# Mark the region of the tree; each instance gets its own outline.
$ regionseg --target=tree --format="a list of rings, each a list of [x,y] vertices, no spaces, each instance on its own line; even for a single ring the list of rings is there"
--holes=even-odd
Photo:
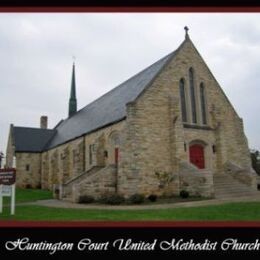
[[[255,151],[251,151],[251,156],[252,166],[254,170],[255,170],[258,175],[260,175],[260,154],[258,150],[253,150]]]
[[[2,153],[0,150],[0,170],[2,167],[2,160],[4,157],[3,151]]]

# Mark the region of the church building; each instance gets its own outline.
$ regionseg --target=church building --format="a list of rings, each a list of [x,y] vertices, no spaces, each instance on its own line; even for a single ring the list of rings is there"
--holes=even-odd
[[[230,102],[191,40],[186,26],[185,29],[185,39],[177,49],[154,63],[80,110],[77,110],[75,67],[73,63],[71,88],[68,113],[68,118],[59,122],[53,129],[48,129],[46,116],[41,117],[41,128],[22,127],[11,125],[7,149],[7,166],[11,167],[16,159],[17,185],[21,187],[27,187],[58,190],[61,199],[66,199],[77,202],[80,196],[89,195],[99,198],[105,194],[119,194],[127,198],[134,194],[170,196],[177,195],[184,190],[195,196],[225,198],[251,195],[257,193],[256,174],[252,169],[247,139],[244,133],[243,122]]]

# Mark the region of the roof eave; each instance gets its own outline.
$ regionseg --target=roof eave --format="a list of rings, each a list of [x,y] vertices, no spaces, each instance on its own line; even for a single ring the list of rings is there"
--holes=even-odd
[[[68,143],[77,139],[85,136],[92,133],[102,129],[108,127],[112,125],[120,122],[126,119],[126,116],[125,116],[121,118],[109,123],[97,128],[85,133],[68,140],[66,142],[59,144],[56,145],[52,147],[48,148],[49,147],[44,147],[44,150],[41,152],[46,152],[52,149],[56,148],[60,146]]]

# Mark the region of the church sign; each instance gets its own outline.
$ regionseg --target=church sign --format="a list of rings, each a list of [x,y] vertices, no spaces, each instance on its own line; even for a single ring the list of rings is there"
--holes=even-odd
[[[13,185],[15,182],[15,169],[11,168],[12,169],[0,169],[0,186],[1,184],[4,185]]]
[[[10,168],[8,169],[0,169],[0,213],[4,212],[3,211],[3,197],[11,197],[11,215],[14,215],[15,209],[15,178],[16,172],[14,168]]]
[[[4,185],[3,184],[2,189],[1,193],[2,191],[2,196],[4,197],[7,196],[5,197],[10,197],[12,193],[12,186],[8,185]]]

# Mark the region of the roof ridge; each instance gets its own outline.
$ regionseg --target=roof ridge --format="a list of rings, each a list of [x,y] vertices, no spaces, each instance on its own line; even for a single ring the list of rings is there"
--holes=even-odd
[[[13,126],[14,129],[17,128],[30,129],[37,130],[52,131],[56,131],[54,129],[50,129],[40,128],[33,127],[19,126]]]
[[[73,116],[67,118],[60,123],[61,124],[68,120],[74,116],[75,116],[83,110],[87,108],[89,106],[93,104],[103,98],[109,94],[110,94],[115,91],[123,85],[129,81],[133,79],[141,74],[153,66],[157,63],[161,62],[162,60],[167,58],[169,56],[173,55],[177,50],[176,48],[176,50],[169,53],[162,58],[154,62],[150,65],[142,70],[138,72],[129,78],[118,85],[102,95],[96,99],[94,100],[90,103],[86,105],[75,113]]]

